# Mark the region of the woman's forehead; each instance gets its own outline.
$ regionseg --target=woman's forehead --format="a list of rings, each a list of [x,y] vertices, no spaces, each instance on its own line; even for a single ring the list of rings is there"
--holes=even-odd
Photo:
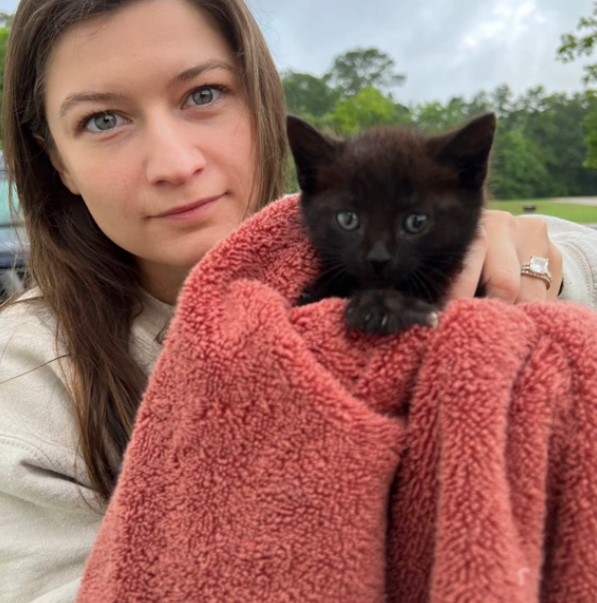
[[[59,38],[49,58],[46,68],[47,93],[51,96],[54,88],[61,90],[80,87],[93,89],[129,78],[133,84],[135,78],[145,75],[163,77],[187,70],[204,63],[218,61],[235,66],[234,57],[228,43],[214,25],[211,19],[200,10],[185,0],[143,0],[129,4],[118,10],[75,25]],[[69,90],[68,95],[76,90]]]

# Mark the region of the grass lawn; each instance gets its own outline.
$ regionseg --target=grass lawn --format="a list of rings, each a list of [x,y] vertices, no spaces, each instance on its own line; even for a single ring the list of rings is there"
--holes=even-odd
[[[523,205],[534,205],[537,209],[532,213],[543,214],[563,218],[578,223],[597,224],[597,198],[594,206],[558,203],[548,199],[537,199],[535,200],[497,201],[491,201],[489,204],[490,208],[507,211],[515,215],[526,213],[523,209]]]

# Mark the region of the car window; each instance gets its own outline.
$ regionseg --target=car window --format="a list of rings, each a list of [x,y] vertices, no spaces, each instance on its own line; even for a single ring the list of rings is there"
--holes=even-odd
[[[0,152],[0,300],[22,289],[22,282],[26,253],[26,239],[24,230],[21,225],[18,217],[13,216],[10,208],[9,195],[9,186],[6,176],[3,157]],[[14,202],[18,206],[18,202],[14,194]]]
[[[0,178],[0,249],[5,250],[8,246],[12,247],[18,243],[19,235],[21,234],[20,221],[18,216],[16,224],[13,220],[13,216],[10,211],[9,194],[9,186],[7,180]]]

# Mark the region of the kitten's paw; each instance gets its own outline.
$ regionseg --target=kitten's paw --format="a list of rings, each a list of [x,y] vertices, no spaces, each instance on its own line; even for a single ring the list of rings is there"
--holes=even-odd
[[[395,290],[369,290],[356,293],[351,299],[346,310],[346,321],[349,328],[371,334],[386,335],[399,333],[415,325],[426,326],[436,328],[439,323],[439,312],[438,308],[419,299],[407,297]]]

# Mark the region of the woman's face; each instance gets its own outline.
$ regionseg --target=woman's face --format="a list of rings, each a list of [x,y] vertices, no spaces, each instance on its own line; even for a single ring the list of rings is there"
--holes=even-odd
[[[82,198],[99,227],[111,240],[137,258],[145,287],[162,300],[172,302],[189,270],[209,249],[228,235],[257,204],[251,192],[256,188],[256,152],[252,136],[252,124],[233,56],[225,40],[208,19],[186,0],[144,0],[71,28],[58,42],[47,64],[46,114],[54,145],[50,153],[66,187]]]

